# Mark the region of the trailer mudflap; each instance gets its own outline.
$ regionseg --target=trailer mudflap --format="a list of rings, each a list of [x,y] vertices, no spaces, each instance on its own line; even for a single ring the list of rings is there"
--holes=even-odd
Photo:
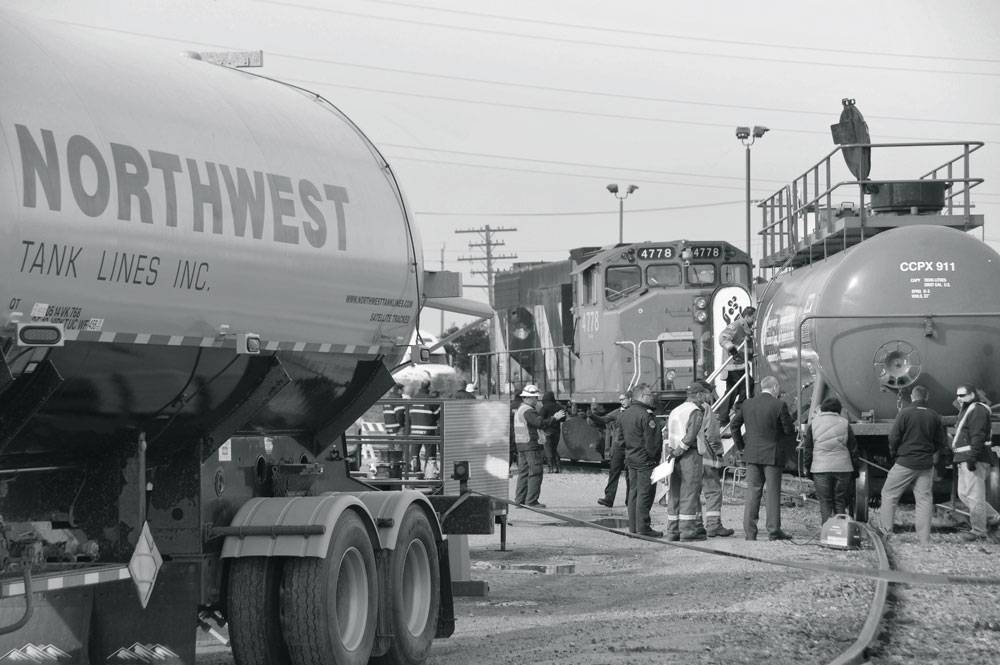
[[[467,534],[480,535],[493,535],[495,522],[493,500],[489,497],[467,494],[458,496],[452,495],[432,495],[428,496],[435,511],[442,516],[442,533],[449,535]]]
[[[447,541],[438,542],[438,548],[440,584],[440,600],[436,634],[435,638],[448,638],[453,634],[455,626],[455,620],[450,563]]]
[[[165,562],[159,572],[156,585],[145,609],[141,608],[133,583],[126,581],[94,587],[93,615],[89,641],[90,663],[120,663],[153,662],[170,665],[194,663],[200,587],[200,569],[196,562]]]

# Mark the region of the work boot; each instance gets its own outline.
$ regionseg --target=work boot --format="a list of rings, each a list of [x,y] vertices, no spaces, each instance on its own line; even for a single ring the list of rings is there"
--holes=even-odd
[[[686,541],[705,540],[706,537],[704,528],[693,520],[682,520],[679,526],[680,538],[681,541]]]
[[[979,541],[984,539],[986,534],[976,533],[977,532],[968,531],[960,534],[960,539],[965,542],[972,542]]]
[[[597,501],[598,504],[603,506],[606,507],[611,508],[613,504],[605,498],[599,498]]]
[[[535,508],[546,508],[546,504],[541,503],[537,501],[529,504],[523,504],[528,507]]]
[[[707,529],[706,534],[707,537],[728,537],[734,535],[734,531],[735,530],[723,527],[721,524]]]
[[[664,535],[664,533],[660,531],[651,529],[647,531],[642,532],[641,531],[639,535],[655,538],[662,538]]]
[[[675,542],[680,540],[680,537],[678,533],[667,532],[665,539],[666,540],[671,542]]]

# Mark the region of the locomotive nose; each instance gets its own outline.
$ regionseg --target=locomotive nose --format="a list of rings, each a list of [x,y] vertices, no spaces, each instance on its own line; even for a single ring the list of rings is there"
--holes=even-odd
[[[877,350],[873,359],[873,365],[881,385],[886,388],[898,390],[911,384],[918,378],[922,371],[921,358],[918,350],[911,344],[905,341],[895,340],[882,344]]]

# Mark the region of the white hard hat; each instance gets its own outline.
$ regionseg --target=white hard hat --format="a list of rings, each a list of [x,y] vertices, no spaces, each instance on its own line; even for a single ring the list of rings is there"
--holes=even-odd
[[[520,397],[540,397],[540,392],[537,386],[529,384],[525,386],[520,394]]]

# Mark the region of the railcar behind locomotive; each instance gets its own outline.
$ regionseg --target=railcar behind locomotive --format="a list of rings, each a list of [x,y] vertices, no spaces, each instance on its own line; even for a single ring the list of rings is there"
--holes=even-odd
[[[707,377],[724,359],[716,340],[719,333],[749,301],[750,263],[748,255],[726,242],[692,242],[679,240],[574,249],[566,261],[521,265],[495,276],[494,300],[505,350],[488,356],[487,368],[495,390],[532,382],[585,412],[594,403],[614,409],[618,394],[642,382],[655,386],[660,401],[683,400],[683,389],[694,379]],[[565,423],[560,452],[569,459],[602,460],[603,442],[582,415]]]

